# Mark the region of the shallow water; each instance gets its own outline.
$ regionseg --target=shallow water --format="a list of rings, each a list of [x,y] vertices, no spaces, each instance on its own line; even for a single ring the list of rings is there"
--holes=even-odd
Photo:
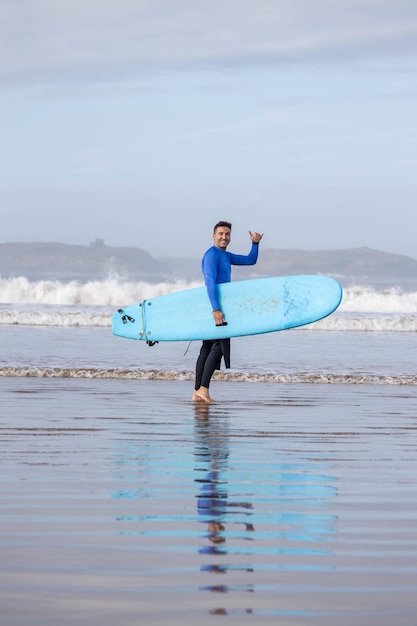
[[[0,577],[2,615],[5,625],[139,624],[212,624],[215,620],[231,624],[408,625],[414,624],[417,606],[417,509],[416,505],[417,385],[330,385],[215,382],[216,403],[208,407],[190,403],[190,381],[4,377],[0,381],[1,406],[0,473],[1,550]]]
[[[417,333],[322,332],[297,329],[278,333],[234,339],[232,343],[232,370],[222,370],[220,378],[255,382],[259,381],[364,384],[370,383],[385,384],[417,385],[416,355],[417,347]],[[118,378],[148,378],[192,380],[200,343],[166,342],[150,347],[143,342],[114,337],[107,328],[73,328],[0,326],[0,376],[48,376],[90,378],[95,377]]]

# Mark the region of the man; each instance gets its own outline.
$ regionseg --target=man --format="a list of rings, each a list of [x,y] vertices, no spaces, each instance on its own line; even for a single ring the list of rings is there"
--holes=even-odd
[[[251,252],[247,255],[237,255],[226,251],[231,239],[231,223],[222,220],[215,225],[213,235],[213,246],[207,250],[202,259],[202,269],[208,294],[213,310],[212,314],[215,325],[221,326],[225,322],[224,315],[220,307],[217,284],[231,282],[231,265],[254,265],[258,257],[258,245],[264,234],[248,232],[252,243]],[[204,340],[196,364],[195,388],[192,401],[210,403],[211,399],[209,392],[209,387],[212,375],[216,369],[220,369],[221,358],[224,357],[226,368],[230,368],[230,339]]]

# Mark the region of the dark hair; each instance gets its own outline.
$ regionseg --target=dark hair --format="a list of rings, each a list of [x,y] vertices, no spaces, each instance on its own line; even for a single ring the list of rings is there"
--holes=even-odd
[[[230,229],[231,231],[232,225],[230,222],[224,221],[220,221],[214,226],[213,233],[215,233],[218,227],[226,227]]]

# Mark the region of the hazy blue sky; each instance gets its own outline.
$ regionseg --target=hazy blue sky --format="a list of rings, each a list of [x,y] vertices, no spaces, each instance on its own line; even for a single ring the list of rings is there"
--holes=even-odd
[[[211,244],[211,227],[219,218],[234,221],[232,250],[245,253],[248,247],[247,229],[265,232],[264,248],[336,249],[365,246],[417,257],[417,5],[415,0],[118,0],[2,0],[0,7],[0,205],[2,219],[0,241],[51,241],[86,244],[100,237],[110,246],[140,246],[155,255],[198,256]]]

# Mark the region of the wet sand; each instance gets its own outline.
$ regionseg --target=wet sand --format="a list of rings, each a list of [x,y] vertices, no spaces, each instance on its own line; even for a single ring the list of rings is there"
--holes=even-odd
[[[411,626],[417,622],[417,441],[416,386],[216,383],[214,395],[219,402],[209,407],[192,404],[190,382],[5,378],[0,379],[0,483],[1,541],[0,584],[2,622],[5,626],[181,624],[247,624]]]

